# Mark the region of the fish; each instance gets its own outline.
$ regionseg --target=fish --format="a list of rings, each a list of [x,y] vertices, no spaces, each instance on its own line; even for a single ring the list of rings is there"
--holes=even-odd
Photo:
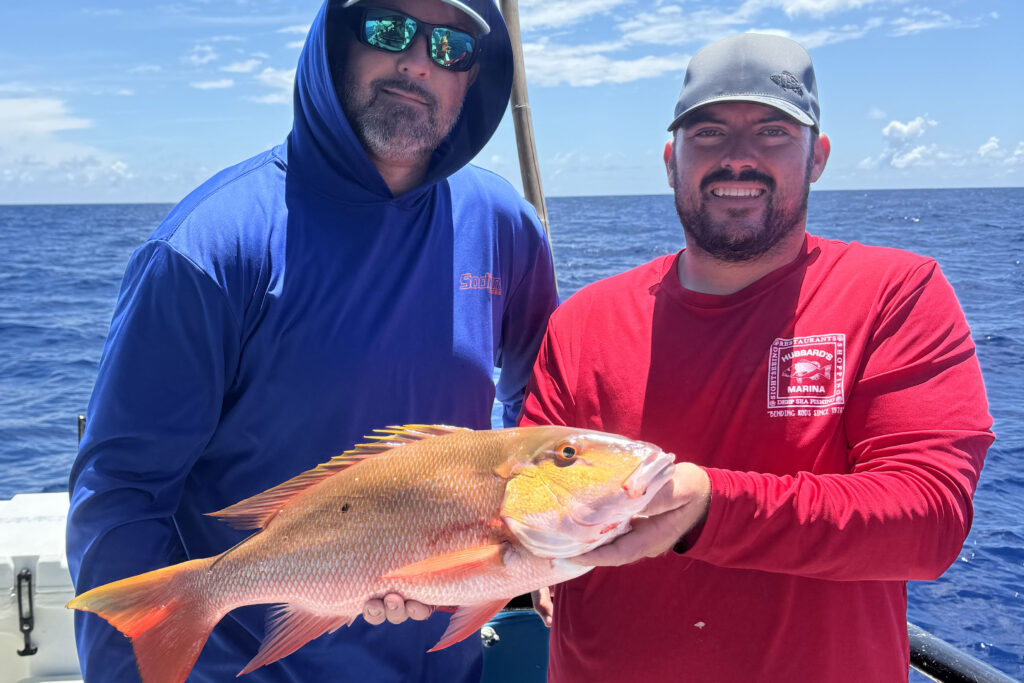
[[[183,562],[93,588],[72,599],[66,607],[98,614],[130,639],[143,683],[181,683],[186,679],[215,625],[230,611],[243,605],[270,604],[264,641],[239,676],[285,657],[320,635],[353,623],[367,601],[393,592],[425,604],[455,608],[445,632],[429,652],[446,648],[475,633],[514,597],[582,575],[590,569],[570,560],[625,533],[656,492],[672,477],[674,456],[654,445],[603,432],[560,426],[537,426],[489,430],[414,424],[376,430],[361,444],[298,476],[210,515],[252,535],[217,556]]]

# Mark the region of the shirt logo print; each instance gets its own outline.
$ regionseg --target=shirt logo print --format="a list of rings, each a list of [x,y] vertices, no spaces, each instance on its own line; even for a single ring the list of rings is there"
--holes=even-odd
[[[485,290],[494,295],[501,295],[502,291],[501,284],[501,278],[496,277],[488,272],[481,276],[475,276],[470,273],[462,273],[459,280],[459,290]]]
[[[790,339],[776,339],[772,344],[769,355],[768,389],[767,406],[770,415],[780,417],[821,415],[841,412],[844,404],[843,383],[845,371],[845,334],[824,334]]]

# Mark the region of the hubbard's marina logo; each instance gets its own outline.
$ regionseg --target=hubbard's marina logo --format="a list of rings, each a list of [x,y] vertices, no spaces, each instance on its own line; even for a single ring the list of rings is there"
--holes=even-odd
[[[845,369],[845,334],[825,334],[789,339],[776,339],[773,343],[769,354],[768,397],[767,405],[770,415],[780,417],[817,415],[841,412],[844,403],[843,380]]]
[[[499,295],[502,293],[501,284],[501,278],[495,277],[488,272],[481,276],[475,276],[470,273],[462,273],[459,280],[459,290],[485,290],[494,295]]]

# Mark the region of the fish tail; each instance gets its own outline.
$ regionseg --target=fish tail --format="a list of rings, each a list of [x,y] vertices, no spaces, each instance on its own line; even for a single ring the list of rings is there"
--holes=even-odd
[[[185,562],[107,584],[88,591],[70,601],[66,607],[98,614],[131,640],[140,675],[144,683],[184,683],[213,628],[221,617],[206,599],[197,579],[212,564],[214,557]]]

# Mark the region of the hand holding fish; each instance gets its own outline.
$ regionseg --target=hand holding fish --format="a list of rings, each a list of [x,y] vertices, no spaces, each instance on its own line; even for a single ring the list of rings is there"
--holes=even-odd
[[[409,619],[416,621],[426,620],[434,612],[434,608],[414,600],[405,601],[402,596],[395,593],[389,593],[381,599],[371,599],[364,605],[362,614],[366,622],[372,625],[380,625],[386,621],[393,624],[399,624]]]
[[[710,501],[710,479],[703,469],[692,463],[677,463],[670,481],[662,487],[640,514],[631,521],[631,530],[607,544],[574,558],[573,562],[588,566],[617,566],[631,563],[644,558],[662,555],[673,547],[686,534],[704,521]]]

